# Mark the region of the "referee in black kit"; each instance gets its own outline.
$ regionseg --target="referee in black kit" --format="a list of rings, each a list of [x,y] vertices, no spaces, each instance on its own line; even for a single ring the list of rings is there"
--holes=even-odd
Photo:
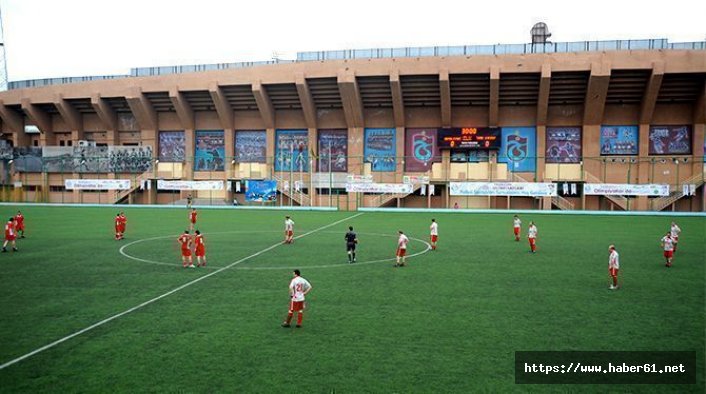
[[[349,264],[356,262],[356,245],[358,241],[356,233],[353,231],[353,227],[349,225],[349,231],[345,235],[346,247],[348,256]]]

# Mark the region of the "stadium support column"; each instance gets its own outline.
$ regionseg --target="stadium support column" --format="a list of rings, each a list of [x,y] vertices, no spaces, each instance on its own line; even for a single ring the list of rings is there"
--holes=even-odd
[[[53,131],[52,118],[49,114],[38,106],[31,103],[30,99],[26,98],[21,100],[21,106],[28,118],[30,122],[39,128],[41,132],[40,139],[41,145],[44,146],[56,145],[56,138]]]
[[[549,63],[542,64],[537,106],[536,149],[535,156],[536,162],[535,182],[544,182],[545,172],[546,133],[546,128],[549,98],[551,79],[551,67]],[[544,203],[547,199],[540,200]]]
[[[309,140],[308,141],[310,150],[318,156],[321,154],[318,144],[317,121],[316,108],[307,82],[303,73],[295,73],[295,83],[300,103],[308,131]],[[313,165],[317,164],[313,162],[309,172],[310,178],[309,188],[310,205],[319,205],[314,203],[316,200],[316,188],[313,187],[313,180],[312,176],[316,169]],[[331,193],[330,188],[328,193]]]
[[[647,83],[647,86],[643,95],[639,118],[639,138],[638,179],[638,183],[643,184],[650,183],[650,168],[652,165],[649,155],[648,140],[649,142],[649,130],[656,104],[657,99],[664,75],[664,63],[660,61],[652,63],[652,71]],[[644,196],[637,196],[635,206],[635,210],[647,210],[651,209],[648,197]]]
[[[4,132],[9,131],[12,135],[13,145],[17,147],[20,146],[28,146],[30,143],[30,137],[25,133],[23,116],[21,114],[6,106],[2,100],[0,100],[0,117],[3,123],[2,131]]]
[[[186,172],[188,179],[193,179],[193,165],[188,165],[188,158],[189,156],[193,157],[195,151],[194,150],[195,118],[193,110],[181,91],[179,91],[178,87],[174,87],[169,90],[170,100],[174,107],[181,124],[185,131],[186,144],[187,160]]]
[[[355,74],[348,70],[340,69],[337,74],[337,80],[348,131],[349,138],[356,135],[362,135],[362,129],[365,125],[363,106],[358,84]],[[349,150],[349,156],[355,157],[355,161],[349,160],[349,166],[362,164],[362,159],[359,163],[362,153],[353,156]]]
[[[220,123],[224,130],[225,145],[226,149],[225,178],[226,182],[230,182],[235,177],[234,173],[235,143],[234,116],[234,111],[217,82],[211,82],[209,85],[209,92],[219,119]],[[234,191],[226,187],[226,193],[227,203],[232,203],[234,198]],[[232,155],[231,158],[227,156]]]
[[[107,145],[119,145],[119,138],[117,114],[115,111],[105,99],[101,98],[100,94],[95,93],[91,97],[91,104],[102,123],[106,131]]]
[[[404,104],[399,74],[399,70],[393,70],[390,74],[390,82],[393,110],[394,122],[396,129],[396,169],[395,167],[396,174],[402,175],[404,172],[404,163],[405,121],[405,115]],[[397,183],[397,176],[395,180]]]
[[[448,69],[441,69],[439,73],[440,102],[441,112],[441,127],[450,127],[452,122],[452,112],[451,99],[450,86],[449,73]]]
[[[259,80],[254,82],[253,81],[251,88],[264,126],[267,134],[267,153],[269,164],[272,170],[267,173],[274,174],[275,172],[275,111],[266,89]]]
[[[315,172],[319,171],[318,164],[310,154],[309,156],[310,160],[309,167],[309,188],[310,205],[315,206],[321,205],[321,201],[317,201],[317,194],[313,182]],[[315,128],[308,128],[308,142],[309,152],[315,152],[315,157],[320,157],[321,153],[322,153],[318,144],[318,130]],[[294,186],[290,184],[290,191]],[[324,146],[322,150],[327,149]],[[330,188],[328,193],[331,193]],[[303,185],[299,186],[303,188]]]
[[[64,121],[71,131],[71,138],[74,146],[78,145],[78,141],[84,139],[83,120],[82,116],[72,104],[68,100],[64,99],[62,94],[56,94],[54,100],[54,104]]]
[[[606,62],[592,63],[588,84],[584,101],[584,106],[582,140],[582,171],[594,174],[599,173],[601,164],[598,159],[600,155],[599,144],[595,142],[600,141],[600,127],[602,122],[610,77],[611,71],[610,64]],[[582,209],[585,209],[585,194],[582,197]]]
[[[702,174],[703,178],[706,163],[706,159],[704,159],[706,140],[706,83],[704,83],[702,88],[694,110],[694,128],[693,141],[697,141],[694,145],[694,152],[692,158],[692,174]],[[706,185],[701,186],[701,201],[698,209],[701,211],[706,211]]]
[[[140,88],[134,88],[126,97],[126,101],[140,128],[141,132],[141,140],[144,145],[151,147],[153,154],[157,154],[158,150],[157,142],[158,116],[150,101],[142,92]],[[156,201],[155,193],[151,188],[148,192],[148,199],[151,201]]]
[[[498,66],[491,66],[490,71],[489,103],[488,112],[489,110],[488,125],[491,127],[495,127],[498,125],[499,111],[499,92],[500,70]]]

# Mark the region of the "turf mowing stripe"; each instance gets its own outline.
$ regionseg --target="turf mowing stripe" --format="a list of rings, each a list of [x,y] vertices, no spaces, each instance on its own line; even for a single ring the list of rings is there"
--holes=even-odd
[[[170,291],[122,312],[112,316],[83,329],[69,335],[12,360],[0,365],[0,370],[4,369],[10,366],[51,348],[62,343],[111,321],[135,311],[177,292],[198,282],[235,266],[243,262],[267,252],[281,245],[282,241],[253,254],[236,261],[222,268],[193,280]],[[365,213],[361,212],[313,230],[295,237],[293,239],[299,239],[309,235],[331,227],[364,214]]]

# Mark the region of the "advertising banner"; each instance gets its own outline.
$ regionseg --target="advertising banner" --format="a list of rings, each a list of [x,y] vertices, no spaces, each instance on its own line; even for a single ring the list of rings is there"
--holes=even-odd
[[[157,180],[157,186],[158,190],[209,190],[213,191],[220,190],[224,190],[224,181],[197,181],[175,180]]]
[[[318,131],[318,154],[317,167],[319,172],[347,172],[348,136],[347,129],[322,129]]]
[[[68,190],[72,190],[76,189],[81,190],[129,190],[131,187],[131,180],[105,179],[65,179],[65,188]]]
[[[308,130],[276,130],[276,148],[275,171],[282,172],[309,172],[309,167]]]
[[[648,150],[650,155],[690,155],[692,151],[692,131],[690,126],[686,125],[680,126],[651,126],[649,133],[649,146]]]
[[[669,185],[665,184],[596,184],[586,183],[584,186],[584,195],[620,195],[649,196],[667,196],[670,194]]]
[[[582,159],[582,150],[581,127],[546,127],[546,163],[579,163]]]
[[[351,184],[346,184],[346,191],[349,192],[376,193],[389,193],[400,194],[411,193],[413,189],[411,184],[401,184],[379,183],[355,183]]]
[[[265,202],[276,201],[277,197],[277,184],[276,180],[247,180],[245,185],[246,189],[245,193],[246,201]]]
[[[372,171],[378,172],[387,171],[395,171],[396,163],[396,129],[392,128],[366,128],[364,134],[364,152],[365,162],[372,163]]]
[[[185,136],[184,131],[159,131],[159,146],[158,159],[162,162],[185,162]]]
[[[536,172],[536,127],[503,127],[502,131],[500,152],[498,154],[498,162],[505,163],[508,165],[508,170],[515,172]]]
[[[602,126],[600,133],[600,155],[639,155],[639,150],[638,140],[639,136],[639,126]]]
[[[432,163],[441,161],[441,155],[437,143],[437,129],[433,128],[407,128],[405,136],[405,171],[412,172],[425,172],[430,171],[432,167]]]
[[[557,196],[557,185],[553,183],[517,182],[450,182],[450,195],[455,196],[515,196],[540,197]]]
[[[347,176],[347,183],[372,183],[373,179],[372,175],[356,175],[350,174],[348,175]]]
[[[403,183],[405,184],[409,184],[413,185],[418,184],[429,184],[429,177],[427,176],[403,176]]]
[[[316,188],[345,188],[349,176],[345,173],[325,172],[318,173],[311,173],[311,187]]]
[[[240,163],[266,163],[266,131],[237,131],[235,134],[235,160]]]
[[[224,171],[225,156],[224,130],[197,130],[195,134],[194,171]]]

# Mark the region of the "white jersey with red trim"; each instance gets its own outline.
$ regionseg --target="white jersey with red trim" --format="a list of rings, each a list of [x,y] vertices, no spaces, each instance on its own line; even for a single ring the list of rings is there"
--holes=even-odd
[[[661,241],[663,245],[664,251],[673,251],[674,247],[673,239],[669,236],[664,236],[661,240]]]
[[[528,237],[531,238],[536,238],[537,236],[537,228],[535,225],[531,225],[528,229]]]
[[[292,300],[298,302],[305,300],[304,292],[311,288],[310,283],[305,279],[299,276],[297,276],[291,280],[289,287],[292,295]]]
[[[518,218],[514,218],[513,221],[513,227],[516,228],[521,228],[521,220]]]
[[[680,234],[681,230],[679,226],[675,224],[673,226],[672,224],[670,231],[672,239],[673,238],[678,238]]]
[[[430,235],[438,235],[438,223],[434,222],[430,225]]]
[[[285,220],[285,230],[288,231],[293,231],[294,222],[290,219],[286,219],[288,220]]]
[[[609,268],[618,269],[620,268],[619,257],[619,253],[615,250],[614,250],[610,253],[609,260]]]
[[[405,249],[407,248],[407,244],[409,241],[408,237],[406,235],[402,234],[400,234],[400,236],[398,240],[398,249]]]

